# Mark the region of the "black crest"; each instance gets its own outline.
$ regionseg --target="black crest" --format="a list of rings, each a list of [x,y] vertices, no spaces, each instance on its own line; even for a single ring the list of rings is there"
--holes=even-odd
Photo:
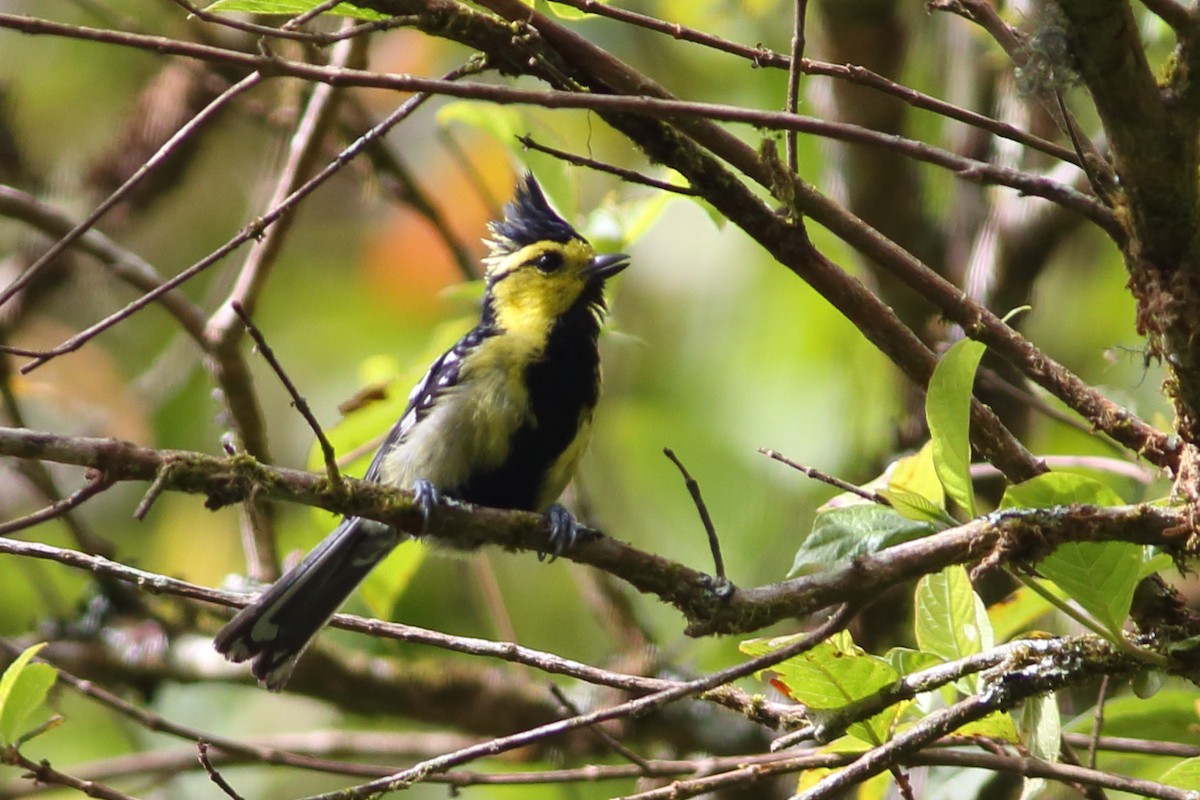
[[[517,185],[515,197],[504,209],[505,220],[491,223],[489,227],[492,237],[488,244],[493,258],[503,256],[539,241],[554,241],[563,243],[582,238],[570,225],[551,208],[541,188],[532,173],[526,173]]]

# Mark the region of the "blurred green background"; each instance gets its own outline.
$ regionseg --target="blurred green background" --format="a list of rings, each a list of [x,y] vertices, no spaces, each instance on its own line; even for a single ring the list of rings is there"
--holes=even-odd
[[[755,452],[766,447],[853,482],[866,482],[898,454],[898,429],[911,413],[899,372],[817,294],[697,201],[663,195],[526,152],[503,133],[528,133],[542,143],[665,177],[595,116],[584,112],[488,107],[435,98],[388,139],[477,259],[486,225],[526,165],[543,180],[559,209],[601,248],[630,252],[633,265],[610,289],[611,318],[602,344],[607,382],[592,442],[572,495],[608,534],[699,569],[712,569],[708,543],[680,475],[661,450],[672,448],[699,482],[721,539],[730,579],[742,587],[782,580],[818,506],[835,492]],[[446,245],[424,219],[395,203],[367,166],[356,163],[305,201],[263,296],[255,320],[325,428],[349,439],[384,430],[425,366],[473,319],[478,291],[463,287]],[[12,383],[31,428],[121,438],[147,445],[218,453],[225,428],[199,353],[162,311],[151,307],[72,354]],[[85,181],[88,165],[111,148],[163,59],[143,51],[0,31],[0,77],[7,123],[21,156],[25,188],[80,218],[96,205]],[[117,224],[119,242],[171,276],[210,252],[263,211],[304,86],[283,80],[267,82],[205,129],[194,161],[156,202]],[[1036,284],[1022,330],[1045,351],[1151,421],[1169,424],[1157,367],[1146,368],[1118,253],[1096,232],[1083,226],[1063,239]],[[117,486],[79,512],[130,564],[214,587],[244,569],[235,509],[207,512],[200,497],[165,494],[142,523],[130,516],[145,486]],[[580,591],[581,569],[564,561],[539,565],[531,554],[486,553],[519,643],[585,662],[601,663],[615,645],[600,634]],[[689,99],[765,108],[782,106],[786,73],[598,19],[571,25]],[[161,715],[236,736],[337,726],[393,729],[393,719],[345,719],[321,703],[231,685],[163,685],[147,701]],[[359,597],[347,608],[467,636],[496,637],[496,622],[479,590],[472,558],[427,558],[391,608],[371,608]],[[11,343],[27,347],[51,346],[134,297],[94,262],[82,257],[7,328]],[[91,592],[86,574],[0,555],[0,634],[25,636],[52,619],[72,619]],[[663,2],[636,3],[641,11],[786,53],[789,47],[791,2]],[[164,743],[64,692],[54,704],[68,722],[38,742],[49,758],[65,765]],[[186,37],[199,25],[171,3],[133,0],[89,4],[0,1],[0,11]],[[636,618],[682,670],[726,667],[737,658],[734,639],[689,640],[678,613],[653,600],[633,596]],[[274,458],[279,465],[314,467],[311,433],[261,359],[251,356]],[[951,77],[942,41],[960,20],[906,12],[909,53],[901,79],[932,94],[944,94]],[[369,56],[372,69],[436,76],[462,61],[463,49],[402,30],[376,37]],[[1114,454],[1096,438],[1036,415],[1024,440],[1033,453]],[[845,153],[824,140],[800,137],[800,174],[837,196]],[[332,527],[332,516],[297,507],[280,507],[281,553],[304,552]],[[232,773],[247,797],[271,797],[341,785],[338,779],[243,771]],[[187,295],[211,311],[228,290],[246,252],[243,248],[185,286]],[[949,229],[957,213],[954,182],[933,168],[921,167],[923,210]],[[1,275],[46,243],[24,224],[0,219]],[[40,506],[10,465],[0,464],[0,518],[15,518]],[[391,406],[367,408],[343,424],[337,405],[380,380],[391,380]],[[851,251],[815,226],[812,237],[826,254],[868,283],[873,279]],[[190,775],[154,788],[154,797],[215,796],[204,775]],[[821,116],[829,104],[827,79],[804,78],[801,112]],[[957,132],[937,117],[913,113],[913,128],[928,141],[945,143]],[[356,96],[379,117],[398,104],[395,94],[361,90]],[[40,541],[70,545],[59,525],[25,532]],[[814,12],[808,53],[822,56],[820,13]],[[55,470],[65,491],[81,484],[78,470]],[[474,796],[513,796],[513,790],[478,787]],[[765,133],[737,126],[738,135],[757,145]],[[573,797],[607,796],[608,789],[584,786]],[[444,787],[414,788],[414,797],[440,797]],[[487,187],[485,197],[469,177],[473,170]],[[523,788],[521,796],[560,796]]]

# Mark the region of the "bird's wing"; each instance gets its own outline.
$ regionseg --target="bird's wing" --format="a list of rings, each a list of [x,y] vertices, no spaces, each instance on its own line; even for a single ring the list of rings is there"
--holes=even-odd
[[[404,412],[393,426],[377,451],[364,476],[364,480],[379,481],[386,454],[404,439],[410,430],[429,413],[440,394],[459,383],[461,366],[466,355],[493,332],[477,326],[461,338],[457,343],[435,360],[423,377],[412,389]]]

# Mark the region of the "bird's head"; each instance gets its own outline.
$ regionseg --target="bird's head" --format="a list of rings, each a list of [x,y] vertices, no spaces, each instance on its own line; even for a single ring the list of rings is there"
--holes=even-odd
[[[487,243],[490,253],[486,259],[487,302],[497,323],[506,330],[544,330],[582,298],[599,307],[603,304],[602,286],[605,280],[624,269],[629,258],[622,254],[597,255],[590,243],[552,209],[535,178],[528,172],[518,184],[515,197],[504,209],[505,218],[488,226],[493,237]]]

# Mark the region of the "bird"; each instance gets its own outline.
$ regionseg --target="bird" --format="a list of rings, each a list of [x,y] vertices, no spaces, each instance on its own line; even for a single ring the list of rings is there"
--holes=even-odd
[[[606,282],[629,265],[627,254],[601,254],[552,208],[532,172],[518,179],[513,200],[504,207],[502,220],[490,222],[484,266],[485,288],[479,322],[434,362],[410,393],[405,410],[374,455],[363,479],[411,491],[426,523],[446,497],[476,505],[544,513],[550,534],[546,551],[556,557],[576,543],[579,523],[557,500],[572,477],[588,443],[601,384],[598,338],[607,309],[604,292]],[[252,661],[252,674],[267,689],[281,691],[306,647],[367,574],[408,535],[377,521],[349,515],[304,558],[231,619],[214,638],[214,648],[232,662]]]

